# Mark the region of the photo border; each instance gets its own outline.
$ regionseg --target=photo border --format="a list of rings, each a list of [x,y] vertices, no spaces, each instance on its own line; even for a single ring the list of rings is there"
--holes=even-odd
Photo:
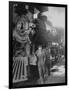
[[[67,30],[67,4],[58,4],[44,3],[33,2],[29,2],[15,1],[10,1],[8,2],[9,6],[9,89],[20,88],[28,88],[41,87],[45,87],[54,86],[58,86],[67,85],[67,65],[68,67],[67,62],[67,33],[68,35]],[[13,3],[21,3],[32,4],[44,6],[48,6],[51,7],[49,6],[54,7],[64,7],[65,9],[65,83],[58,83],[48,84],[44,84],[40,85],[42,84],[38,85],[29,85],[21,87],[13,87],[12,78],[12,68],[13,58],[12,60],[13,56],[12,58],[13,54],[12,56],[13,52],[12,49],[13,51],[12,40],[12,26],[13,20],[12,22],[13,18],[13,12],[12,14],[13,10],[13,6],[12,8]]]

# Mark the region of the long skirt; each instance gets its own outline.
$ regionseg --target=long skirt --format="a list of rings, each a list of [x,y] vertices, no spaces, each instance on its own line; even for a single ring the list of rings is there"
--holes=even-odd
[[[30,65],[30,73],[32,81],[33,80],[35,80],[39,79],[39,75],[38,66],[36,65]]]

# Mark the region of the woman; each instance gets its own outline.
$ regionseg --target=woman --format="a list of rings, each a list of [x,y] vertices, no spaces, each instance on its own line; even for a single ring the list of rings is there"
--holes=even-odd
[[[40,45],[36,53],[37,55],[38,63],[38,67],[40,80],[40,84],[44,84],[44,71],[45,73],[44,64],[44,55],[42,49],[42,47]]]

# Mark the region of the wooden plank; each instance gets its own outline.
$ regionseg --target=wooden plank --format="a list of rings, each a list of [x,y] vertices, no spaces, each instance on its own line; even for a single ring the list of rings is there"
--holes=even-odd
[[[24,68],[24,60],[23,63],[23,68],[22,75],[24,76],[25,69]]]
[[[16,66],[16,61],[13,61],[14,65],[13,66],[13,74]]]
[[[24,76],[25,75],[26,78],[27,76],[27,65],[25,63],[24,67],[25,65],[24,69],[26,70],[24,70],[25,72]]]
[[[18,60],[18,67],[17,68],[15,80],[17,80],[18,74],[18,72],[20,64],[20,60]]]
[[[24,77],[24,61],[23,59],[22,64],[21,75],[21,77]]]
[[[15,66],[13,70],[13,77],[14,77],[17,66],[18,62],[16,60],[15,65]]]
[[[19,64],[17,59],[17,63],[16,70],[15,69],[13,80],[15,80],[17,69]]]
[[[22,65],[22,61],[20,61],[19,71],[18,78],[19,80],[21,76],[21,71]]]
[[[19,79],[17,80],[13,79],[13,83],[15,83],[23,81],[27,81],[29,79],[25,78],[23,79]]]

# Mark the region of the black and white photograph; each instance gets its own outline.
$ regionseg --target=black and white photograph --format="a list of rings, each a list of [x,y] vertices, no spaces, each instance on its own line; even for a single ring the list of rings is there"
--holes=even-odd
[[[67,83],[67,24],[67,5],[59,4],[36,3],[28,2],[19,2],[9,1],[9,87],[12,88],[17,88],[32,87],[49,86],[62,85],[66,85]]]

